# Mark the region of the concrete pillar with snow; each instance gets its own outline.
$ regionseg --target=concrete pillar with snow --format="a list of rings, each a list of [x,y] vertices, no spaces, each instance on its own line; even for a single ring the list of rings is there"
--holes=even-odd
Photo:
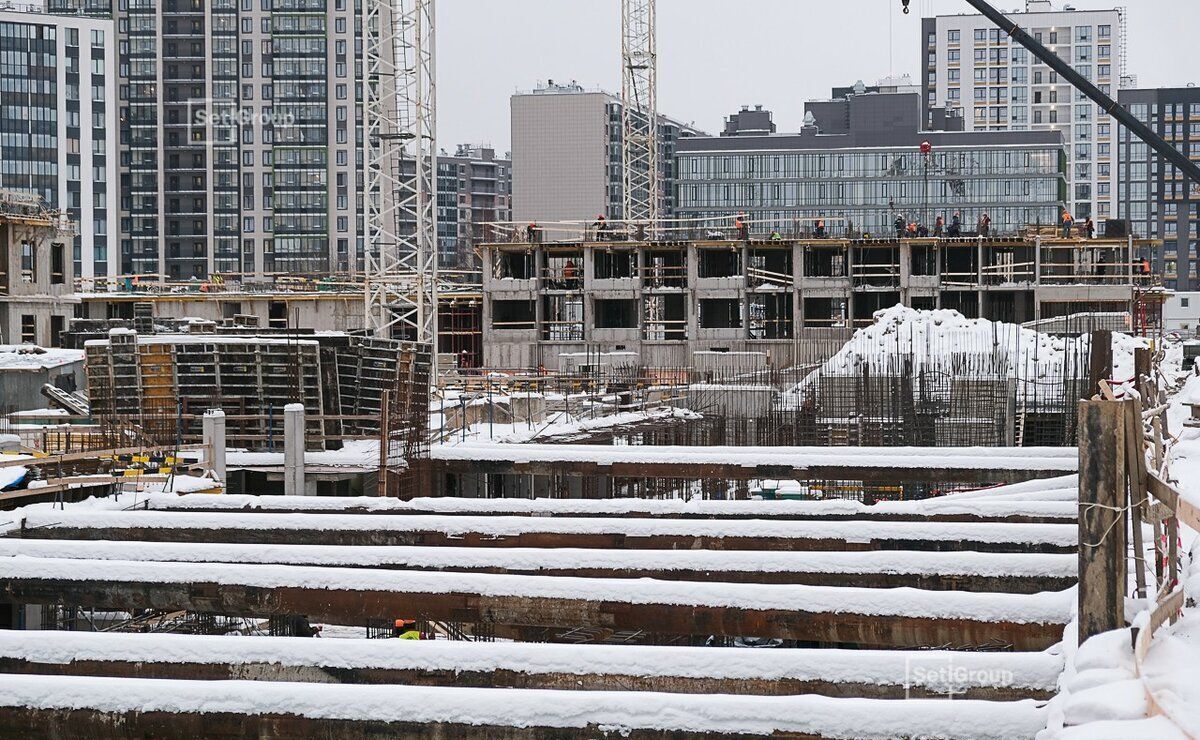
[[[284,494],[289,495],[305,495],[305,474],[304,463],[305,441],[305,409],[303,404],[293,403],[285,406],[284,411]]]
[[[207,451],[207,466],[219,482],[226,482],[226,421],[224,412],[220,409],[210,409],[205,411],[202,421],[202,439]]]

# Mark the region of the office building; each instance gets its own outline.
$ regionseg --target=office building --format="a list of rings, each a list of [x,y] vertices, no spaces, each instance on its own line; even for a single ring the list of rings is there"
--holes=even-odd
[[[600,90],[586,90],[576,82],[560,85],[551,80],[532,91],[515,94],[511,99],[511,128],[513,181],[512,204],[513,217],[518,221],[589,221],[602,214],[611,219],[622,218],[621,101],[619,96]],[[699,133],[694,128],[659,115],[661,181],[664,201],[661,213],[668,215],[673,212],[674,153],[678,141]]]
[[[362,102],[354,74],[363,57],[357,5],[344,0],[322,3],[288,0],[265,3],[212,0],[202,3],[179,0],[115,3],[110,0],[48,0],[52,12],[93,14],[115,19],[119,32],[120,167],[112,182],[119,183],[121,272],[184,279],[212,274],[314,273],[353,269],[361,252],[363,163],[359,144]]]
[[[114,177],[117,166],[117,89],[116,44],[113,21],[0,10],[0,189],[36,194],[49,209],[64,211],[77,228],[71,251],[74,275],[87,279],[116,272],[118,194]]]
[[[1200,283],[1197,267],[1197,244],[1200,227],[1200,199],[1194,191],[1196,184],[1186,181],[1180,172],[1122,126],[1119,135],[1119,216],[1129,221],[1130,228],[1138,236],[1162,240],[1162,246],[1150,250],[1143,256],[1151,260],[1153,271],[1161,277],[1166,288],[1194,291]],[[1132,114],[1193,160],[1200,156],[1200,88],[1178,88],[1121,90],[1119,102]]]
[[[805,125],[797,133],[775,133],[769,112],[758,109],[741,111],[728,119],[723,136],[686,138],[677,144],[677,216],[688,219],[717,219],[744,211],[757,229],[791,234],[812,229],[816,218],[825,219],[831,234],[892,234],[897,213],[931,226],[940,214],[948,225],[957,211],[966,232],[973,232],[981,215],[989,214],[992,233],[1010,233],[1028,225],[1054,225],[1064,197],[1063,140],[1058,131],[920,131],[920,95],[915,93],[868,93],[839,99],[806,103]],[[933,146],[928,158],[919,151],[922,141]]]
[[[967,131],[1044,130],[1060,130],[1067,144],[1068,162],[1067,206],[1078,221],[1090,217],[1098,222],[1116,215],[1115,181],[1117,126],[1113,119],[982,15],[950,15],[923,19],[921,49],[924,66],[922,103],[928,125],[931,109],[943,107],[961,110]],[[1011,15],[1012,20],[1109,95],[1116,95],[1125,73],[1125,31],[1123,11],[1118,9],[1093,11],[1075,10],[1066,5],[1060,11],[1044,0],[1028,0],[1025,12]]]

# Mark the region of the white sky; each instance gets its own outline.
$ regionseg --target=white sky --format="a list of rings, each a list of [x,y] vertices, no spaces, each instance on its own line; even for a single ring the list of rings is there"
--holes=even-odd
[[[899,0],[658,0],[659,111],[715,134],[721,130],[723,118],[743,105],[762,104],[773,111],[780,131],[799,129],[805,99],[828,98],[831,87],[863,79],[868,85],[889,73],[910,73],[917,83],[921,51],[920,18],[925,15],[971,12],[963,0],[912,0],[912,14],[901,15]],[[437,0],[438,139],[442,148],[452,151],[456,143],[486,143],[505,153],[509,147],[509,97],[515,90],[531,90],[538,80],[576,81],[588,88],[600,87],[620,93],[620,0]],[[1076,9],[1104,9],[1122,3],[1129,8],[1129,71],[1138,76],[1140,88],[1200,84],[1200,63],[1184,54],[1200,39],[1200,0],[1073,0]],[[997,0],[994,4],[1003,11],[1025,6],[1023,0]]]

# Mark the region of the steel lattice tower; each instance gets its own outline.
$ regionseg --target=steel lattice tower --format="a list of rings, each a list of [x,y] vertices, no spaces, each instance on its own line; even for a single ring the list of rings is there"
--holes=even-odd
[[[366,327],[377,335],[431,343],[436,357],[438,278],[437,274],[436,145],[436,81],[434,65],[434,0],[366,0],[364,32],[365,130],[364,150],[366,203],[364,265]]]
[[[655,0],[622,0],[622,161],[623,219],[648,223],[652,228],[658,222],[662,197],[660,182],[656,91],[657,85],[657,64],[655,24],[656,14]]]

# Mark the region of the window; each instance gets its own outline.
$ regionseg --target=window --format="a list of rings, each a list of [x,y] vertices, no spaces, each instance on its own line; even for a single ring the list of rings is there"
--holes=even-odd
[[[1112,30],[1110,25],[1099,25],[1098,28],[1098,34],[1097,34],[1099,38],[1110,38]]]
[[[974,40],[977,42],[986,41],[987,35],[986,29],[974,29]]]
[[[1190,299],[1187,297],[1180,297],[1180,304],[1181,308],[1188,308]]]
[[[947,32],[947,41],[950,43],[956,43],[960,42],[961,35],[961,31],[958,29],[949,29]]]
[[[21,264],[21,281],[28,283],[35,283],[37,280],[37,270],[36,247],[34,243],[27,241],[22,241],[21,244],[20,260]]]
[[[32,315],[23,314],[21,318],[21,342],[24,344],[36,344],[36,317]]]

